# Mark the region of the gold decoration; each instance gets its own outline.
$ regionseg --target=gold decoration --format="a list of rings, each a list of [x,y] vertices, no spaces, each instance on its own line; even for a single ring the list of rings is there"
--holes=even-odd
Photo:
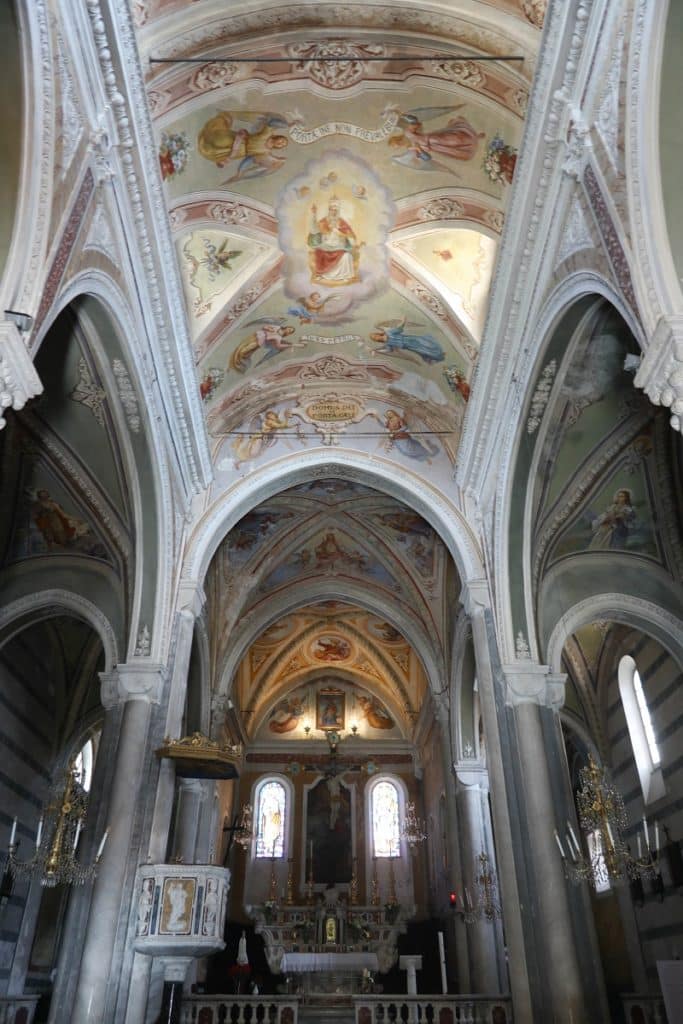
[[[228,779],[238,777],[239,773],[237,769],[242,757],[242,747],[238,744],[223,744],[195,731],[192,735],[174,740],[166,737],[162,746],[155,751],[157,758],[167,758],[173,760],[176,766],[176,773],[179,777],[194,778],[209,778]]]

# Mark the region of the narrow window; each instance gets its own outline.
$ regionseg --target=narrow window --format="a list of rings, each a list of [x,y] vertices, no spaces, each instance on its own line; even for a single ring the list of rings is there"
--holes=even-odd
[[[662,763],[655,737],[651,718],[645,697],[639,672],[635,667],[633,674],[633,682],[636,698],[642,721],[650,755],[653,765],[658,766]]]
[[[257,825],[256,846],[255,854],[257,858],[280,858],[284,856],[285,841],[286,791],[283,784],[271,779],[262,784],[258,792],[256,818]]]
[[[651,803],[663,797],[666,791],[661,766],[661,758],[641,679],[634,659],[626,654],[619,662],[618,673],[619,689],[631,743],[645,803]]]
[[[373,852],[375,857],[400,857],[399,800],[399,793],[395,784],[387,780],[381,780],[372,788],[371,805],[372,831],[373,837]]]

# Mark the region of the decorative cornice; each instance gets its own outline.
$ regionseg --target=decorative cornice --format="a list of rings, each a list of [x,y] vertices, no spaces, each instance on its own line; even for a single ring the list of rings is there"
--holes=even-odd
[[[121,0],[111,4],[111,13],[115,21],[116,41],[110,39],[99,0],[87,0],[87,9],[108,102],[108,114],[113,122],[117,139],[116,152],[106,156],[114,166],[120,161],[121,174],[131,211],[131,226],[136,234],[149,302],[149,319],[154,323],[154,335],[164,366],[164,373],[158,375],[171,433],[179,435],[180,444],[174,449],[181,455],[179,468],[189,490],[199,491],[211,478],[210,458],[199,394],[197,389],[180,275],[165,207],[156,150],[129,4]],[[115,59],[125,65],[125,79],[115,65]]]
[[[7,408],[18,410],[22,409],[26,402],[43,391],[43,386],[39,378],[17,325],[10,321],[1,321],[0,326],[0,430],[7,424],[3,414]]]
[[[128,663],[119,665],[110,673],[100,673],[102,706],[109,710],[130,700],[144,701],[151,704],[160,704],[166,677],[164,666]]]
[[[679,432],[683,431],[683,314],[661,316],[643,356],[635,380],[636,386],[643,389],[653,403],[669,407],[672,413],[670,420],[671,426]]]

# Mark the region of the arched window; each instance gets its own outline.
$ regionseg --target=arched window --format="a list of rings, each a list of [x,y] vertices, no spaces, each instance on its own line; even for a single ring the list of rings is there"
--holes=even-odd
[[[370,810],[373,844],[372,842],[372,855],[379,858],[400,857],[399,790],[395,783],[387,779],[382,779],[375,784],[371,791],[371,803]]]
[[[259,784],[256,795],[256,831],[255,854],[256,858],[283,858],[285,854],[285,842],[287,819],[287,790],[281,781],[270,778]]]
[[[76,779],[86,793],[90,791],[94,767],[94,763],[101,733],[98,730],[87,739],[73,759],[73,763]]]
[[[618,669],[619,689],[645,803],[649,803],[661,798],[666,793],[661,767],[661,760],[651,717],[649,711],[641,679],[634,659],[628,655],[621,658]]]

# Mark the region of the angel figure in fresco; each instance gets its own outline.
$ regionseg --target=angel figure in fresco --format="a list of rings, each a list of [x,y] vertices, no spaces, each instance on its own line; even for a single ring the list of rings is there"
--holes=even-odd
[[[202,238],[205,255],[198,258],[184,248],[184,255],[191,268],[190,277],[190,282],[197,287],[196,280],[198,272],[203,268],[206,272],[210,281],[214,282],[223,272],[232,270],[231,261],[240,256],[242,251],[228,249],[229,239],[225,238],[219,247],[208,238]]]
[[[382,346],[378,351],[387,353],[404,352],[411,352],[417,355],[427,364],[444,361],[444,352],[438,341],[430,334],[424,334],[406,333],[406,328],[414,328],[420,325],[408,322],[405,316],[401,319],[377,323],[375,331],[370,333],[370,338],[373,342]]]
[[[633,507],[631,491],[625,487],[615,492],[612,503],[592,522],[593,535],[588,545],[589,549],[613,549],[626,547],[630,531],[636,520],[636,514]]]
[[[53,498],[47,489],[41,488],[37,490],[27,489],[26,494],[29,503],[31,519],[48,551],[67,549],[98,557],[104,557],[105,553],[104,547],[93,534],[88,523],[70,514]]]
[[[293,731],[298,726],[305,711],[304,702],[299,698],[285,698],[275,707],[271,714],[268,725],[269,730],[275,733],[281,734]]]
[[[288,308],[287,313],[291,316],[297,316],[301,325],[313,322],[319,313],[323,312],[325,307],[335,296],[328,296],[323,299],[320,292],[314,291],[307,296],[300,297],[296,300],[296,304]]]
[[[417,170],[444,170],[454,173],[450,167],[434,159],[434,154],[460,161],[472,160],[485,133],[477,133],[464,116],[452,117],[444,127],[426,131],[423,123],[460,110],[462,105],[454,107],[431,107],[417,108],[400,114],[396,132],[388,140],[389,147],[400,155],[392,157],[396,161]]]
[[[291,418],[291,413],[285,411],[281,414],[271,408],[260,417],[256,417],[252,420],[250,432],[245,435],[237,436],[231,446],[236,470],[245,462],[251,461],[258,457],[268,448],[275,444],[277,432],[288,429],[293,429],[294,425]]]
[[[243,373],[249,367],[252,357],[261,349],[265,353],[257,365],[283,351],[298,347],[305,347],[305,342],[292,342],[285,340],[295,332],[295,328],[287,325],[285,318],[262,317],[251,321],[244,326],[257,328],[236,346],[229,359],[228,365],[230,369]]]
[[[235,171],[225,184],[273,173],[284,165],[285,157],[279,154],[287,148],[289,138],[282,130],[288,127],[287,120],[275,113],[233,112],[222,111],[207,121],[199,132],[197,147],[201,156],[222,168],[236,161],[237,165]]]
[[[376,698],[372,698],[362,695],[358,695],[356,699],[361,708],[364,717],[369,725],[373,728],[383,730],[393,729],[395,723],[383,706]]]
[[[412,459],[420,461],[425,461],[430,464],[432,457],[438,454],[439,448],[430,439],[419,440],[410,433],[406,417],[395,410],[386,411],[384,424],[388,433],[387,450],[395,448],[402,454]]]

